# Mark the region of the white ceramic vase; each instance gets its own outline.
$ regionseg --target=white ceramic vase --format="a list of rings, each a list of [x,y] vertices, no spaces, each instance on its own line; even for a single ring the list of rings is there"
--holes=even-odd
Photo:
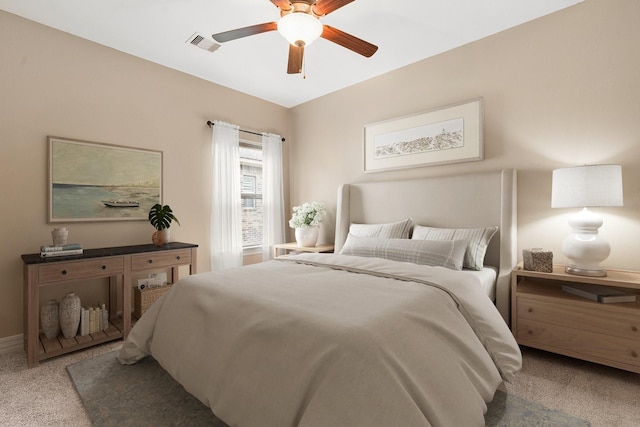
[[[295,228],[295,235],[296,241],[298,246],[303,247],[315,247],[319,236],[319,227],[314,227]]]
[[[40,322],[43,332],[48,339],[52,339],[57,338],[60,332],[59,311],[59,303],[55,300],[50,300],[42,306],[40,313]]]
[[[60,327],[65,338],[72,338],[76,336],[80,322],[81,308],[81,302],[79,297],[72,292],[70,292],[61,301],[59,309]]]
[[[69,231],[65,228],[54,228],[51,233],[52,235],[53,245],[56,246],[62,246],[67,244],[68,232]]]

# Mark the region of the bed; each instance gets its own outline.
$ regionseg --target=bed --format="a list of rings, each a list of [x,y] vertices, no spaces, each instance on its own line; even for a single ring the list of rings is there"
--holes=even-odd
[[[183,278],[144,314],[130,333],[118,357],[121,363],[131,364],[150,354],[181,384],[230,426],[418,426],[483,425],[486,405],[502,381],[509,381],[522,365],[520,351],[498,309],[508,290],[508,274],[515,263],[515,170],[404,181],[342,185],[339,189],[334,254],[303,254],[231,270],[199,274]],[[452,238],[441,230],[484,230],[496,228],[475,269],[463,268],[469,261],[471,238]],[[495,276],[496,305],[480,283],[485,265]]]

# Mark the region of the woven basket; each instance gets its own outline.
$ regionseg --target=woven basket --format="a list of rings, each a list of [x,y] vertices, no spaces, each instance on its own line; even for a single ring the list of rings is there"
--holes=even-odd
[[[133,315],[138,319],[147,311],[149,307],[171,288],[171,284],[163,286],[143,289],[134,288],[134,304]]]

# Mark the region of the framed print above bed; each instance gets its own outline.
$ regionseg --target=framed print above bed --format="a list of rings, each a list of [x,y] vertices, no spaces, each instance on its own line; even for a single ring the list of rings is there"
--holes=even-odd
[[[162,177],[163,151],[158,151],[48,136],[47,140],[49,153],[49,210],[48,219],[50,223],[67,222],[134,220],[147,220],[149,210],[154,204],[162,202]]]
[[[479,160],[483,160],[483,126],[482,97],[412,115],[370,124],[364,126],[364,173],[423,166]]]

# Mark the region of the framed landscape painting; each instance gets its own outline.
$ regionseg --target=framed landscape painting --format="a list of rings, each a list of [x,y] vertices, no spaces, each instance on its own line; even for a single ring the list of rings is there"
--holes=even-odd
[[[482,97],[468,101],[408,116],[371,124],[364,126],[364,172],[371,172],[477,160],[483,160],[483,136]]]
[[[149,210],[154,204],[162,202],[162,175],[163,153],[158,151],[126,147],[101,143],[81,141],[49,136],[48,140],[49,160],[49,222],[115,221],[120,220],[147,220]]]

